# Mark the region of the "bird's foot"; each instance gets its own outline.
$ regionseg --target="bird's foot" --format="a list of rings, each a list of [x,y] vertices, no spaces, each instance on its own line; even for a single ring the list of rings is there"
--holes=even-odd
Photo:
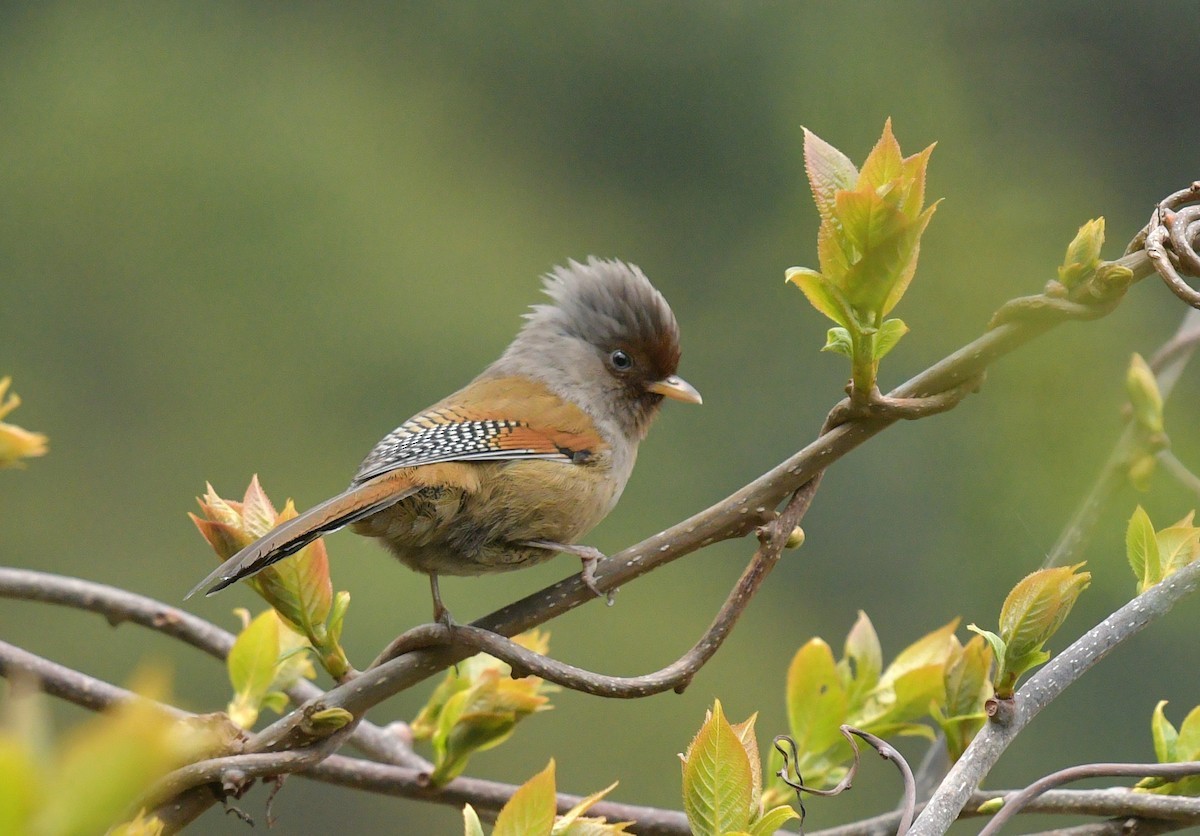
[[[547,541],[527,541],[524,545],[537,547],[573,555],[579,558],[582,564],[581,578],[584,584],[597,597],[604,597],[608,606],[612,606],[615,602],[616,589],[605,591],[600,588],[596,574],[597,566],[608,557],[597,548],[585,545],[564,544]]]

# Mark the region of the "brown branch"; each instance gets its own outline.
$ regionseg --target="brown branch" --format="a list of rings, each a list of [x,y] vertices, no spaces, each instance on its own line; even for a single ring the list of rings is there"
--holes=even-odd
[[[789,536],[810,507],[820,480],[819,474],[798,490],[779,517],[759,530],[760,545],[707,631],[693,647],[675,662],[653,673],[634,677],[609,676],[591,672],[531,651],[500,635],[471,625],[456,625],[451,629],[439,624],[429,624],[410,630],[394,641],[371,666],[376,666],[407,652],[430,645],[463,645],[473,652],[483,651],[508,663],[514,670],[514,675],[534,675],[568,688],[597,696],[628,699],[644,697],[672,689],[681,693],[701,667],[715,654],[766,577],[778,562]]]
[[[135,693],[87,675],[24,650],[6,642],[0,641],[0,675],[10,679],[22,676],[33,677],[46,693],[93,711],[101,711],[117,703],[134,700],[146,700]],[[156,703],[162,711],[177,720],[195,716],[182,710],[163,703]]]

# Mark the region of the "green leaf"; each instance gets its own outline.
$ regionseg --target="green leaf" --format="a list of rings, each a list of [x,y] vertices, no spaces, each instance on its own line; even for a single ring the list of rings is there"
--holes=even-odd
[[[1083,563],[1072,566],[1053,567],[1032,573],[1016,584],[1003,604],[1000,616],[999,633],[1006,643],[1006,667],[1013,668],[1012,661],[1028,656],[1038,650],[1057,630],[1065,620],[1078,596],[1090,583],[1090,572],[1075,573]]]
[[[886,716],[887,721],[892,723],[913,721],[926,715],[931,703],[940,704],[945,703],[944,665],[945,661],[907,671],[895,679],[893,685],[895,700]]]
[[[328,632],[330,640],[335,645],[339,644],[343,629],[345,616],[350,602],[350,592],[342,590],[338,592],[334,598],[328,621]]]
[[[851,327],[853,320],[849,305],[839,290],[820,273],[807,268],[793,267],[786,270],[786,280],[798,286],[809,301],[818,311],[844,327]]]
[[[730,725],[744,748],[751,771],[751,797],[749,807],[749,813],[751,817],[759,811],[762,786],[761,758],[755,731],[755,724],[757,717],[757,712],[745,721]]]
[[[1004,659],[1007,653],[1007,647],[1005,641],[995,633],[978,627],[973,623],[967,625],[967,629],[976,633],[984,639],[990,647],[993,655],[998,662]]]
[[[945,666],[945,711],[949,718],[977,714],[990,694],[988,675],[992,664],[993,653],[985,638],[977,635],[963,647],[955,652]]]
[[[1158,544],[1163,577],[1168,576],[1192,562],[1200,551],[1200,529],[1192,525],[1193,511],[1188,517],[1172,526],[1156,532],[1156,540]]]
[[[903,173],[903,162],[900,147],[893,133],[890,117],[885,122],[881,136],[865,160],[855,188],[860,189],[867,188],[874,190],[900,179]]]
[[[818,229],[817,238],[818,262],[822,274],[836,287],[840,287],[853,261],[860,257],[846,239],[838,220],[831,218],[821,223]]]
[[[483,828],[477,813],[470,804],[466,804],[463,810],[464,826],[464,836],[484,836]]]
[[[908,326],[900,319],[893,318],[883,322],[875,338],[874,358],[878,361],[887,355],[898,342],[909,330]]]
[[[958,626],[960,620],[956,618],[922,637],[900,652],[882,675],[880,686],[889,687],[901,676],[909,671],[932,664],[944,665],[953,648],[952,644],[954,633]]]
[[[855,623],[847,635],[843,652],[844,659],[853,666],[852,672],[848,670],[844,681],[848,697],[848,707],[852,710],[860,705],[863,699],[879,682],[883,665],[881,648],[878,636],[867,614],[860,610]]]
[[[583,799],[566,813],[556,818],[552,832],[552,836],[574,836],[573,825],[582,818],[583,814],[591,807],[610,793],[619,784],[615,782],[604,789],[588,796]],[[601,829],[600,833],[606,832]]]
[[[841,222],[847,240],[859,253],[866,254],[904,236],[911,223],[900,211],[872,190],[843,192],[837,195],[837,216]],[[847,295],[853,299],[851,292],[847,291]]]
[[[832,352],[841,354],[849,358],[853,359],[853,341],[847,329],[838,326],[829,329],[827,333],[827,341],[821,350],[827,352]]]
[[[241,727],[248,728],[255,722],[262,700],[268,692],[276,677],[280,653],[280,638],[281,624],[275,610],[266,610],[258,616],[239,634],[232,647],[226,661],[230,681],[236,695],[228,710],[232,720]]]
[[[745,748],[723,714],[721,704],[717,700],[712,711],[692,742],[683,758],[683,796],[685,812],[693,832],[699,836],[721,836],[731,830],[744,830],[749,826],[752,791],[752,772]]]
[[[1128,561],[1138,581],[1138,591],[1143,591],[1162,579],[1162,567],[1157,538],[1149,516],[1139,504],[1128,522],[1126,534],[1126,547]]]
[[[920,250],[920,240],[931,219],[940,204],[940,200],[925,209],[910,226],[907,233],[909,237],[906,261],[898,272],[884,301],[879,315],[885,316],[893,310],[905,293],[915,273]]]
[[[556,814],[555,763],[552,758],[547,767],[520,787],[500,811],[492,836],[550,836]]]
[[[1175,760],[1180,762],[1200,760],[1200,706],[1197,706],[1187,715],[1179,727],[1178,734],[1175,744]]]
[[[846,719],[848,708],[848,697],[842,685],[830,647],[821,638],[814,638],[801,647],[793,658],[788,670],[786,688],[787,710],[791,735],[796,743],[801,765],[811,762],[843,740],[838,729]]]
[[[804,147],[805,167],[817,210],[822,220],[832,217],[835,193],[839,190],[852,189],[858,177],[858,171],[846,155],[805,128],[804,132]]]
[[[1178,737],[1178,733],[1174,726],[1166,719],[1164,709],[1169,701],[1163,700],[1156,705],[1152,716],[1151,727],[1156,757],[1159,763],[1170,763],[1179,760],[1176,756],[1176,744]]]
[[[904,184],[903,188],[905,193],[900,207],[906,216],[912,218],[918,217],[921,212],[924,201],[927,167],[936,143],[928,146],[920,152],[904,159],[902,166]]]
[[[766,812],[754,824],[749,831],[750,836],[771,836],[788,821],[799,818],[799,814],[792,808],[788,806],[778,806]]]

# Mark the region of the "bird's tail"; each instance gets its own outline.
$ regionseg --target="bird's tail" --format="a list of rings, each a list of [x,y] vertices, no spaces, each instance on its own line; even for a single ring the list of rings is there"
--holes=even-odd
[[[224,562],[184,596],[190,598],[202,589],[210,595],[293,554],[320,537],[380,511],[411,495],[418,487],[397,485],[394,471],[353,487],[281,524]]]

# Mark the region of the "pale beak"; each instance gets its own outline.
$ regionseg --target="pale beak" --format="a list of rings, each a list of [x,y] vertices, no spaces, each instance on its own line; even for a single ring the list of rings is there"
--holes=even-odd
[[[651,383],[646,388],[650,391],[671,399],[687,403],[702,404],[702,398],[698,390],[681,378],[675,375],[671,375],[662,380]]]

